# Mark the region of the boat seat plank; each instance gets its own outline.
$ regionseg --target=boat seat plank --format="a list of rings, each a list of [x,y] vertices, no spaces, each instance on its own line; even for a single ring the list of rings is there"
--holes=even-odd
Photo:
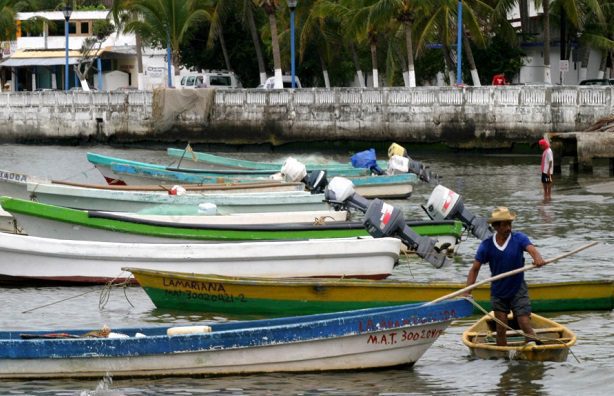
[[[560,327],[553,327],[549,328],[538,328],[534,330],[536,334],[551,333],[559,333],[564,330]],[[493,335],[497,332],[493,331],[491,332],[469,332],[466,334],[470,337],[476,337]],[[519,330],[507,330],[505,335],[518,335]]]

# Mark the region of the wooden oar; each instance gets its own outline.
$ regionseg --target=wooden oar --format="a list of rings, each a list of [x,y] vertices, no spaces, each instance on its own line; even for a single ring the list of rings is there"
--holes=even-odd
[[[425,304],[426,305],[434,304],[435,303],[458,296],[483,284],[491,282],[532,269],[537,268],[537,265],[531,264],[517,269],[494,276],[473,284],[464,288],[436,299]],[[554,262],[577,253],[593,246],[599,242],[595,241],[571,251],[545,261],[544,265]]]

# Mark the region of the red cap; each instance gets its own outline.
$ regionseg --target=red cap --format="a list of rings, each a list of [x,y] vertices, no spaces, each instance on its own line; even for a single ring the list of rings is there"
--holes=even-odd
[[[541,148],[549,148],[550,145],[549,144],[547,140],[545,139],[540,139],[538,143]]]

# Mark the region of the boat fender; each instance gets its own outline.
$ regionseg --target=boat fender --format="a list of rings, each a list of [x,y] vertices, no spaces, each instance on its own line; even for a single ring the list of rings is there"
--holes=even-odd
[[[205,203],[200,203],[198,206],[198,214],[201,215],[216,215],[217,213],[217,208],[216,204],[215,204],[207,202]]]
[[[210,333],[212,330],[210,326],[203,325],[201,326],[186,326],[172,327],[167,329],[167,335],[170,336],[182,335],[201,334]]]
[[[130,338],[128,335],[120,333],[110,332],[107,337],[108,338],[113,339],[126,338]]]
[[[183,195],[186,193],[186,189],[183,187],[179,185],[175,185],[168,191],[169,195],[179,195],[177,196]]]
[[[270,180],[279,181],[284,181],[284,176],[281,172],[277,172],[277,173],[270,175],[269,178]]]

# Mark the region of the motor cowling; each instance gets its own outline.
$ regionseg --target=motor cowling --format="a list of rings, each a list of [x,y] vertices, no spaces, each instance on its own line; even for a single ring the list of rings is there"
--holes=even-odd
[[[396,155],[394,155],[389,159],[386,174],[391,175],[401,174],[409,172],[409,162],[410,162],[409,158]]]
[[[482,240],[492,236],[492,231],[485,218],[478,217],[465,208],[463,200],[461,196],[455,192],[441,185],[437,185],[433,190],[427,202],[426,207],[423,207],[429,217],[434,220],[452,220],[456,219],[460,220],[469,231],[476,237]]]
[[[400,209],[386,203],[379,199],[374,199],[369,205],[364,218],[363,223],[371,236],[378,237],[399,237],[410,249],[415,250],[418,255],[430,263],[436,268],[440,268],[449,263],[448,258],[436,246],[436,240],[427,237],[419,235],[408,226]]]
[[[309,172],[303,182],[308,190],[313,194],[319,194],[324,192],[328,184],[328,179],[327,181],[326,174],[327,174],[325,170],[315,170]]]
[[[287,182],[298,182],[303,180],[307,175],[306,167],[304,164],[292,157],[288,157],[283,164],[281,169],[281,173]]]

